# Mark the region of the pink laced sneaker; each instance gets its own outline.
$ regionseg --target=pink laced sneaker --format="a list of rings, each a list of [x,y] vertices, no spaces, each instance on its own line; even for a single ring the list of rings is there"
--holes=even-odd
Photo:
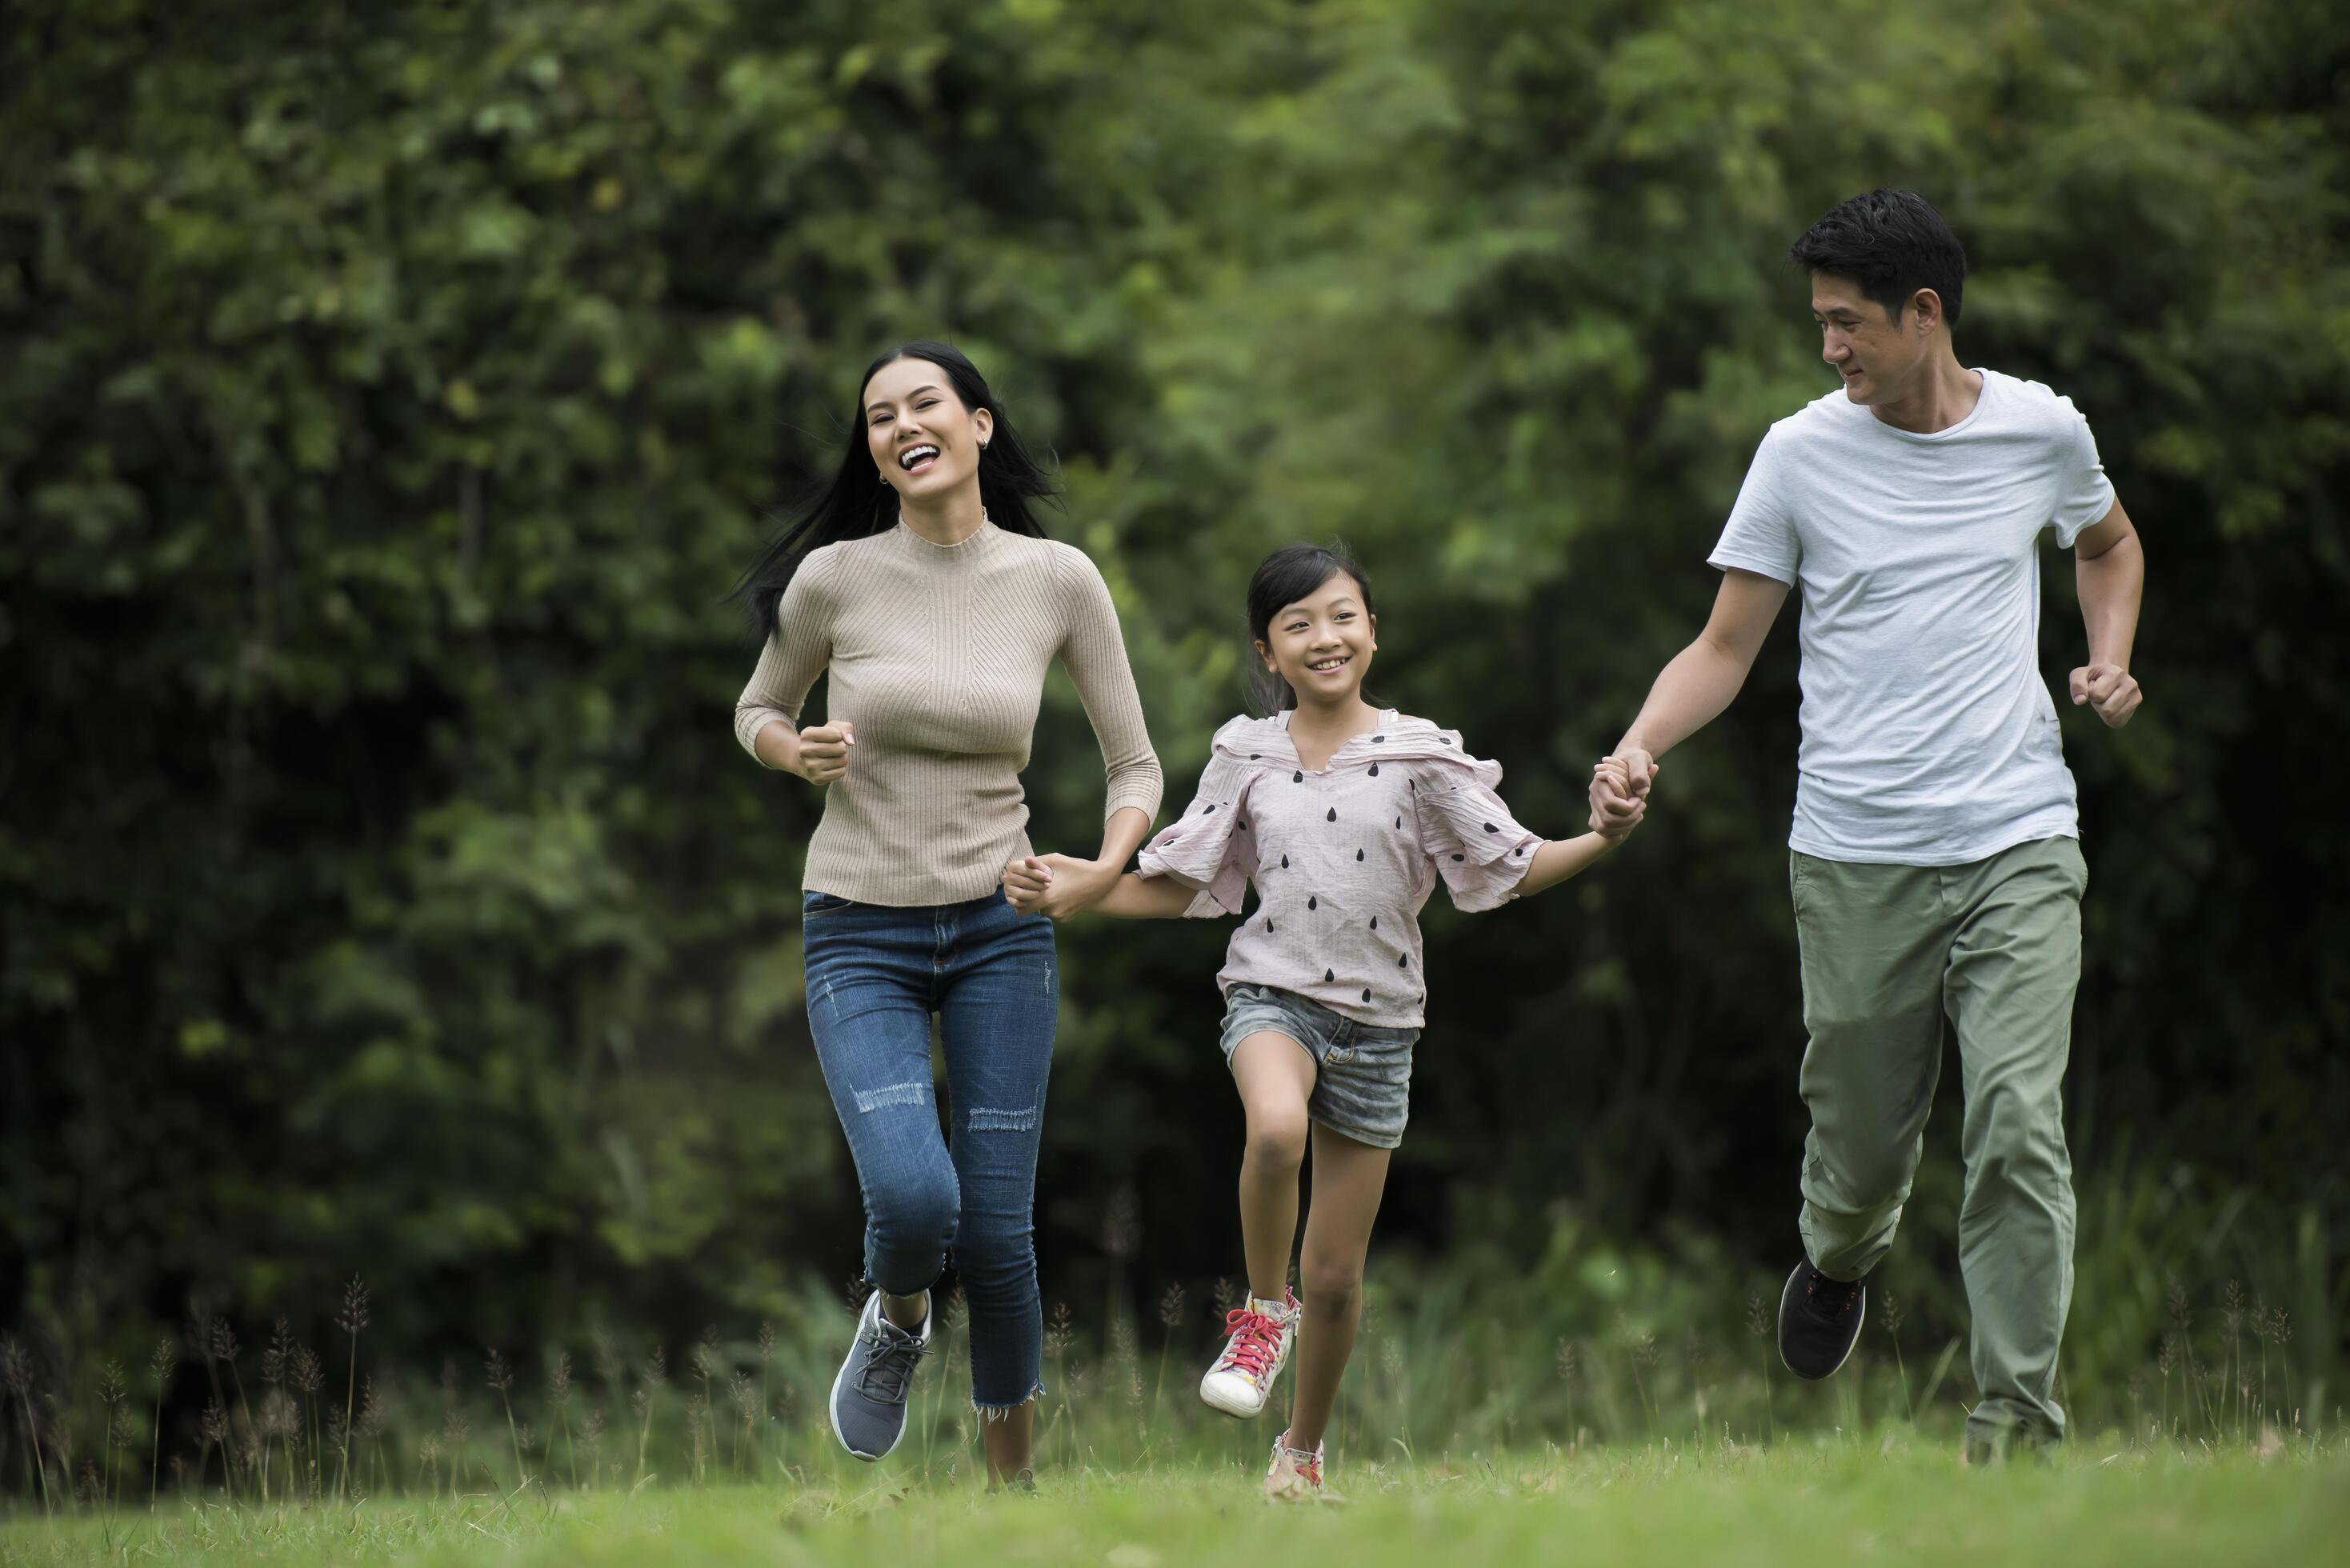
[[[1286,1430],[1274,1443],[1267,1474],[1263,1486],[1263,1495],[1270,1500],[1292,1501],[1338,1501],[1343,1500],[1324,1486],[1324,1446],[1318,1442],[1311,1451],[1289,1447]]]
[[[1228,1340],[1219,1358],[1201,1381],[1201,1397],[1210,1407],[1235,1417],[1251,1418],[1261,1413],[1295,1343],[1301,1309],[1294,1294],[1284,1291],[1285,1301],[1277,1303],[1253,1297],[1227,1314]]]

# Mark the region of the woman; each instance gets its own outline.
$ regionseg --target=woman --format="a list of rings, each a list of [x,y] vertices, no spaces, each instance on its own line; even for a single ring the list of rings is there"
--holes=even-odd
[[[865,1275],[874,1286],[829,1401],[835,1434],[852,1455],[877,1460],[902,1436],[909,1383],[931,1338],[931,1290],[951,1245],[970,1310],[972,1402],[982,1415],[990,1484],[1028,1484],[1034,1400],[1042,1392],[1040,1308],[1033,1240],[1034,1180],[1058,1002],[1052,922],[1011,908],[1000,889],[1002,868],[1029,854],[1022,785],[1048,663],[1061,657],[1079,692],[1107,761],[1107,824],[1098,860],[1063,870],[1047,914],[1066,915],[1106,895],[1150,827],[1162,785],[1106,585],[1083,552],[1045,539],[1029,505],[1053,491],[969,358],[949,346],[916,341],[879,358],[861,382],[857,423],[828,491],[761,556],[739,585],[765,649],[736,708],[737,738],[761,763],[827,788],[825,810],[805,860],[805,950],[810,1032],[858,1174],[867,1216]],[[929,1062],[931,1014],[941,1021],[952,1118],[951,1143],[941,1137]],[[816,677],[830,670],[827,722],[801,728],[798,710]]]

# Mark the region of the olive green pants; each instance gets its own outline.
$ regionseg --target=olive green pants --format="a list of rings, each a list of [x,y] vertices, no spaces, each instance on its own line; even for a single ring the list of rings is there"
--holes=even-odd
[[[1981,1397],[1968,1420],[1969,1449],[2061,1439],[2065,1417],[2053,1397],[2057,1358],[2072,1292],[2075,1209],[2061,1108],[2081,954],[2080,908],[2087,870],[2075,841],[2058,837],[2018,846],[1979,862],[1943,867],[1841,863],[1793,854],[1791,881],[1800,946],[1804,1021],[1810,1034],[1799,1080],[1812,1119],[1801,1179],[1803,1241],[1813,1264],[1833,1278],[1860,1278],[1887,1252],[1910,1190],[1942,1062],[1945,1019],[1957,1034],[1963,1096],[1964,1191],[1959,1223],[1960,1263],[1972,1316],[1971,1368]]]

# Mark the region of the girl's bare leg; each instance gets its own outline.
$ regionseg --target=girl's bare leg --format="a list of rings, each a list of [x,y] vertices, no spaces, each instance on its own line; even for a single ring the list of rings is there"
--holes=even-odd
[[[1297,1376],[1295,1407],[1286,1439],[1289,1447],[1311,1450],[1322,1440],[1359,1325],[1362,1282],[1368,1242],[1382,1196],[1392,1151],[1369,1146],[1317,1125],[1312,1128],[1315,1176],[1301,1264],[1301,1280],[1305,1315],[1295,1355]]]
[[[1246,1036],[1234,1050],[1232,1066],[1246,1116],[1246,1143],[1238,1189],[1249,1289],[1253,1295],[1274,1302],[1283,1301],[1288,1284],[1290,1251],[1296,1237],[1300,1172],[1308,1139],[1307,1103],[1316,1078],[1315,1060],[1296,1041],[1278,1033],[1262,1032]]]

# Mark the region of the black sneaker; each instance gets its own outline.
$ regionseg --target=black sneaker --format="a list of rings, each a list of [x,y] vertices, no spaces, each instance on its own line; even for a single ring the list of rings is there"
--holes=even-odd
[[[857,1459],[877,1461],[894,1449],[903,1433],[909,1388],[920,1358],[930,1350],[931,1318],[928,1306],[919,1333],[899,1328],[880,1313],[880,1292],[871,1293],[859,1318],[855,1338],[833,1386],[829,1402],[830,1421],[841,1445]]]
[[[1828,1378],[1845,1364],[1857,1341],[1865,1316],[1866,1298],[1865,1281],[1838,1281],[1828,1278],[1805,1260],[1792,1272],[1783,1292],[1778,1314],[1778,1344],[1783,1365],[1799,1377],[1815,1380]]]

